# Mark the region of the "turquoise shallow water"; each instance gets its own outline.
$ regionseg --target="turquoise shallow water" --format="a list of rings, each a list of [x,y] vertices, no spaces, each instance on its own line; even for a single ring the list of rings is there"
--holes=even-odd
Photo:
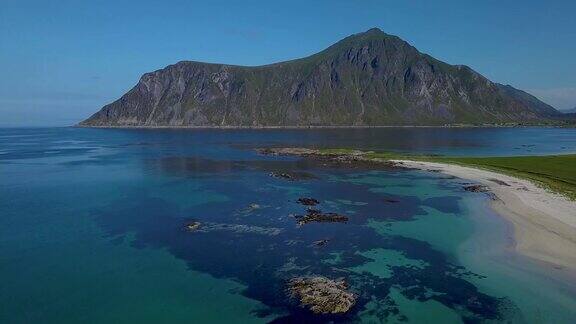
[[[175,322],[369,322],[456,323],[463,322],[572,323],[576,317],[576,297],[570,284],[556,280],[541,267],[510,252],[510,226],[489,209],[487,196],[462,191],[462,180],[418,171],[351,169],[331,167],[300,159],[259,156],[254,147],[293,145],[371,148],[453,154],[501,155],[576,151],[575,130],[557,129],[434,130],[426,129],[310,131],[172,131],[64,129],[0,129],[0,274],[4,281],[0,290],[0,323],[46,323]],[[358,303],[346,316],[315,316],[286,295],[286,279],[312,274],[345,278],[358,296]],[[298,228],[292,215],[306,212],[295,200],[304,196],[320,200],[319,210],[344,213],[351,219],[347,224],[308,224]],[[270,172],[301,171],[312,176],[299,182],[269,177]],[[202,222],[204,231],[188,233],[182,227],[191,220]],[[315,248],[313,241],[327,239],[327,245]]]

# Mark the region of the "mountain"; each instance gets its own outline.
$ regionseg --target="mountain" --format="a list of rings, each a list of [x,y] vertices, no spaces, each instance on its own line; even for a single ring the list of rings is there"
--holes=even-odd
[[[560,111],[563,113],[566,114],[576,113],[576,107],[574,108]]]
[[[116,101],[107,105],[79,125],[86,126],[299,126],[322,125],[424,125],[502,123],[540,123],[556,117],[561,113],[531,95],[513,87],[492,82],[467,66],[447,64],[421,52],[400,38],[385,33],[378,29],[371,29],[365,32],[349,36],[326,49],[309,57],[269,65],[252,67],[184,61],[154,72],[144,74],[136,86]]]

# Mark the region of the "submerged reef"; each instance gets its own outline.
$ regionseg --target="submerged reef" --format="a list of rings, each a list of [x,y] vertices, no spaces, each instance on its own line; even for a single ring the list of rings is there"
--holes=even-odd
[[[217,231],[223,231],[235,233],[240,234],[256,234],[273,236],[281,233],[282,229],[278,228],[257,226],[253,225],[237,224],[211,223],[205,223],[201,225],[199,222],[190,222],[185,227],[188,231],[192,232],[205,233]]]
[[[403,298],[415,303],[434,301],[454,310],[463,321],[474,322],[507,320],[515,310],[504,299],[482,293],[469,279],[474,275],[451,263],[447,256],[420,239],[404,237],[387,225],[396,222],[407,227],[431,208],[456,214],[460,212],[454,192],[464,193],[463,186],[474,184],[450,181],[439,189],[440,197],[417,196],[378,190],[390,180],[404,189],[413,182],[436,183],[429,176],[394,168],[392,172],[375,171],[371,162],[348,163],[336,160],[336,156],[312,156],[304,159],[272,161],[266,160],[221,162],[205,159],[171,159],[169,165],[173,169],[160,171],[189,176],[198,181],[199,188],[184,186],[181,197],[161,196],[136,192],[94,212],[97,221],[114,241],[128,240],[137,248],[158,247],[185,261],[191,269],[207,273],[216,278],[233,278],[246,286],[239,294],[264,304],[253,313],[264,321],[279,323],[333,322],[338,323],[359,322],[369,317],[378,322],[389,322],[409,317],[412,312],[401,304]],[[315,176],[315,181],[288,182],[286,178],[270,178],[270,171],[289,175],[309,172]],[[407,262],[389,263],[390,254],[370,254],[375,248],[398,252]],[[379,264],[386,264],[385,272],[373,267]],[[188,198],[201,197],[201,205]],[[343,224],[314,224],[302,226],[309,223],[347,223]]]

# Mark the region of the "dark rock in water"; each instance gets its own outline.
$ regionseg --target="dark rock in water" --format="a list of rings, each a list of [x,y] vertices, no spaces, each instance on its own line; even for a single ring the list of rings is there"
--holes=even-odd
[[[308,198],[302,197],[304,198],[300,198],[296,201],[299,203],[306,206],[314,206],[320,203],[319,201],[313,198]]]
[[[474,192],[488,192],[489,190],[486,186],[480,185],[468,185],[463,187],[465,191]]]
[[[289,180],[293,180],[293,178],[290,174],[286,173],[270,172],[269,176],[276,178],[280,178]]]
[[[296,147],[294,148],[265,148],[257,149],[257,153],[264,155],[273,155],[277,156],[284,155],[299,155],[297,156],[312,155],[319,154],[319,151],[314,149],[300,148]]]
[[[323,239],[315,241],[314,240],[313,244],[318,247],[320,247],[325,245],[330,241],[327,239]]]
[[[384,200],[383,198],[384,202],[391,203],[397,203],[401,201],[398,200],[389,198],[385,198]]]
[[[319,314],[339,314],[347,312],[355,304],[357,297],[354,293],[348,291],[347,284],[343,278],[333,280],[320,276],[314,276],[312,277],[300,277],[294,278],[289,281],[289,291],[292,297],[299,299],[301,305],[307,307],[313,312]]]
[[[196,222],[191,222],[187,224],[186,225],[185,227],[187,231],[195,231],[199,229],[202,223],[194,221]]]
[[[308,209],[306,215],[296,215],[298,225],[303,225],[312,222],[347,222],[349,217],[335,213],[323,213],[319,210],[313,209]]]
[[[309,173],[303,172],[270,172],[269,174],[271,177],[288,180],[289,181],[293,181],[304,180],[315,179],[317,178],[313,175]]]
[[[495,200],[499,199],[489,190],[489,188],[483,185],[467,185],[463,187],[465,191],[474,192],[484,193],[488,195],[491,200]]]
[[[249,205],[248,208],[250,210],[260,209],[262,207],[259,204],[253,203]]]
[[[509,184],[504,181],[497,179],[492,178],[487,180],[489,180],[489,181],[505,186],[510,186]]]

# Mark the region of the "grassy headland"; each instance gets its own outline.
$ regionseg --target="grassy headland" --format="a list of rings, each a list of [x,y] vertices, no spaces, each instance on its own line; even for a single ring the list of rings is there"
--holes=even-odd
[[[457,157],[403,154],[392,152],[361,152],[351,149],[323,149],[318,151],[322,154],[344,155],[353,154],[361,154],[364,159],[385,161],[394,159],[446,163],[474,167],[502,173],[520,178],[531,180],[555,192],[565,195],[571,199],[576,200],[576,154],[560,155],[536,156],[496,157]]]

